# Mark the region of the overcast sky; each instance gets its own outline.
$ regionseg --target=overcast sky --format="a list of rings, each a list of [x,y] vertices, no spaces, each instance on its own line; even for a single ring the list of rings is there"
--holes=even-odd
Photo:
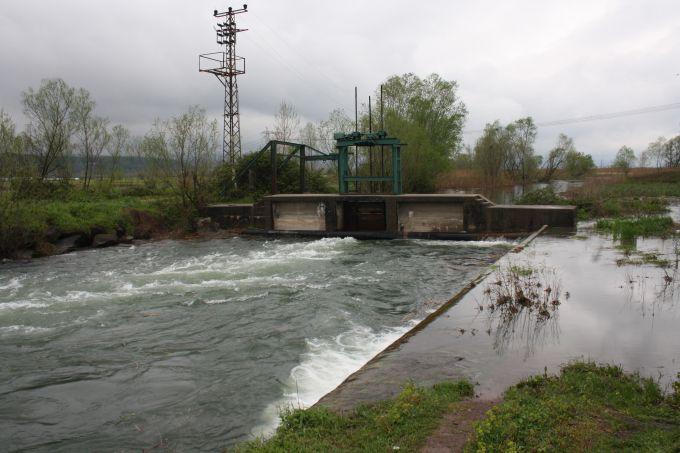
[[[237,16],[239,25],[250,30],[239,35],[238,53],[247,59],[247,73],[239,79],[242,133],[245,151],[261,143],[260,132],[270,124],[278,104],[284,99],[295,105],[303,120],[318,121],[338,106],[352,113],[354,85],[359,87],[360,98],[366,98],[389,75],[413,72],[421,76],[434,72],[459,83],[459,94],[469,111],[464,142],[473,143],[484,124],[497,119],[504,123],[529,115],[542,122],[680,102],[680,0],[448,1],[252,1],[248,4],[248,13]],[[39,85],[42,78],[62,77],[70,85],[87,88],[97,101],[99,113],[129,127],[135,133],[144,134],[155,118],[176,115],[194,103],[205,107],[213,117],[221,117],[223,92],[216,78],[197,72],[198,54],[218,50],[213,29],[212,11],[242,4],[211,0],[119,0],[112,2],[89,0],[0,0],[0,106],[24,128],[20,91]],[[598,164],[610,160],[620,146],[626,143],[638,152],[656,137],[680,134],[680,109],[637,116],[540,128],[536,151],[545,154],[561,131],[573,137],[579,150],[593,154]]]

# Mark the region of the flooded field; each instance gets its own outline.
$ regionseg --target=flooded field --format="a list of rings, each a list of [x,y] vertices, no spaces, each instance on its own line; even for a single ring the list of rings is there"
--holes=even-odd
[[[447,189],[444,193],[480,193],[493,202],[499,204],[514,204],[525,193],[535,190],[549,187],[553,189],[556,194],[561,194],[571,189],[579,187],[584,183],[580,180],[553,180],[547,183],[532,183],[525,186],[520,185],[516,185],[508,187],[499,187],[494,189],[476,188],[461,190],[463,189]]]
[[[86,251],[23,263],[0,263],[0,450],[65,451],[126,451],[163,446],[179,451],[215,451],[274,426],[279,406],[312,404],[331,389],[510,248],[508,242],[358,241],[353,239],[273,240],[235,238],[209,241],[165,241],[135,246]]]
[[[585,224],[575,237],[539,237],[520,254],[510,253],[499,262],[493,272],[456,305],[394,351],[382,357],[378,363],[363,370],[356,380],[323,400],[327,404],[344,407],[393,395],[408,378],[425,385],[447,379],[469,378],[477,384],[477,392],[484,397],[497,397],[509,386],[530,375],[558,371],[561,365],[576,359],[616,364],[656,379],[665,389],[680,370],[680,275],[678,269],[678,240],[638,239],[635,250],[626,252],[608,237],[595,233]]]

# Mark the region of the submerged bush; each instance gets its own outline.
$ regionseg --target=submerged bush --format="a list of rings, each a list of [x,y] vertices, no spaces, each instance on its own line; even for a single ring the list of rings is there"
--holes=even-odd
[[[552,187],[548,186],[548,187],[533,190],[525,193],[516,201],[516,204],[523,205],[557,205],[570,204],[570,202],[564,198],[556,194]]]
[[[625,241],[633,239],[637,237],[664,236],[671,232],[673,225],[673,220],[669,217],[641,217],[633,219],[602,219],[597,222],[596,227],[598,230],[608,232],[612,234],[615,240],[620,239]]]

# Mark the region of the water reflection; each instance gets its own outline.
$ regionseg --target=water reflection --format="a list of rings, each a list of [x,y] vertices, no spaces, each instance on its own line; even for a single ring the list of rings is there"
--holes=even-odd
[[[525,193],[535,190],[550,187],[558,194],[564,193],[570,189],[582,186],[583,181],[560,180],[554,180],[547,183],[534,183],[523,186],[519,184],[518,185],[502,187],[481,187],[460,189],[452,188],[444,190],[444,193],[478,193],[483,195],[495,203],[500,204],[514,204],[516,200],[520,198]]]
[[[494,336],[493,348],[501,356],[509,345],[523,344],[525,359],[534,354],[536,347],[558,341],[560,332],[558,318],[560,305],[569,298],[568,291],[563,294],[560,280],[555,269],[542,264],[533,264],[513,262],[505,262],[490,277],[484,291],[484,305],[479,305],[478,310],[487,312],[487,334]]]
[[[678,287],[680,284],[680,273],[677,268],[671,269],[661,268],[661,272],[654,270],[651,275],[643,270],[636,272],[627,271],[625,274],[625,279],[621,287],[626,289],[627,302],[629,307],[637,307],[643,317],[653,317],[668,309],[675,308],[677,302],[679,298]]]

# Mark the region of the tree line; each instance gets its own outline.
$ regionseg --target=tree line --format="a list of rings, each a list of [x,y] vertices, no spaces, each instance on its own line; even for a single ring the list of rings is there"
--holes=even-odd
[[[0,110],[0,189],[22,194],[30,193],[33,182],[75,180],[83,190],[89,190],[93,180],[112,185],[123,176],[121,163],[124,158],[136,158],[143,163],[139,177],[176,195],[185,209],[194,209],[206,203],[215,191],[215,185],[225,187],[232,172],[223,170],[219,158],[220,132],[216,121],[208,119],[205,110],[195,106],[181,114],[164,120],[158,119],[143,137],[134,137],[123,125],[112,125],[108,119],[98,114],[96,103],[87,90],[70,86],[61,79],[47,79],[37,89],[29,88],[20,96],[27,121],[24,131],[18,132],[12,118]],[[488,124],[473,145],[463,145],[463,129],[468,110],[459,97],[457,83],[433,74],[423,78],[410,73],[390,77],[382,85],[383,109],[380,105],[381,88],[375,90],[371,113],[365,103],[360,109],[358,129],[363,131],[383,129],[406,144],[402,157],[405,192],[431,192],[436,190],[437,176],[452,170],[471,170],[491,186],[503,179],[522,184],[556,177],[581,178],[595,166],[592,156],[577,150],[572,138],[560,133],[553,147],[543,156],[535,151],[537,127],[532,117],[521,118],[504,125],[497,121]],[[302,123],[293,104],[282,101],[275,116],[274,123],[262,133],[262,144],[271,139],[303,143],[327,153],[334,152],[333,133],[350,132],[355,129],[354,121],[341,109],[334,109],[323,121]],[[680,167],[680,136],[668,140],[660,138],[653,142],[637,158],[632,150],[624,145],[617,154],[614,166],[627,169],[634,165],[664,167]],[[333,186],[334,168],[329,164],[318,168],[312,187],[321,190]],[[375,154],[353,153],[352,169],[362,175],[376,165]],[[290,166],[291,191],[296,180],[294,166]],[[382,156],[384,167],[390,170],[389,156]],[[74,175],[74,160],[81,169]],[[247,152],[239,166],[249,158]]]
[[[149,132],[142,137],[133,137],[128,129],[121,125],[111,125],[109,120],[97,113],[95,101],[87,90],[70,86],[61,79],[46,79],[37,89],[29,88],[20,95],[24,113],[28,121],[24,130],[19,133],[13,120],[4,111],[0,111],[0,189],[16,197],[45,196],[45,188],[60,182],[72,189],[78,186],[85,191],[91,190],[93,178],[100,183],[97,187],[111,186],[123,176],[121,162],[123,158],[136,158],[144,163],[138,176],[148,184],[158,186],[159,190],[176,196],[185,211],[193,210],[206,203],[219,140],[217,122],[208,119],[204,110],[195,106],[180,115],[165,120],[157,119]],[[76,168],[81,170],[74,174]]]
[[[632,148],[626,146],[622,146],[617,153],[612,166],[618,168],[625,170],[632,168],[636,164],[640,167],[671,168],[675,168],[680,167],[680,135],[670,139],[663,137],[659,137],[651,143],[637,156]]]

